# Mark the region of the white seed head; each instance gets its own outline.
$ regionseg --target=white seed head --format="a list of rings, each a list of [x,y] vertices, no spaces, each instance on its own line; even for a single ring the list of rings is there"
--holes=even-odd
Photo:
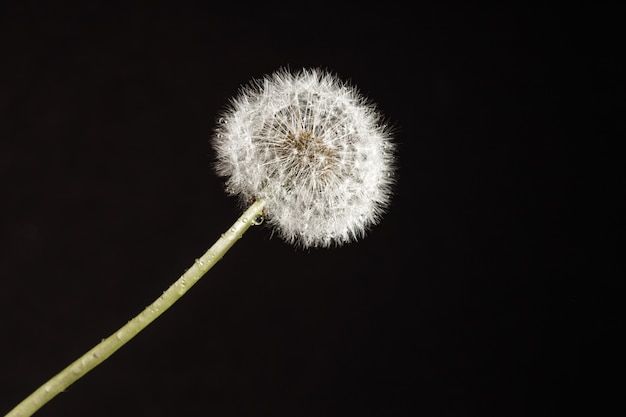
[[[227,193],[238,196],[243,204],[249,204],[256,199],[265,199],[265,219],[284,240],[301,247],[326,247],[343,244],[363,237],[369,227],[377,223],[390,202],[393,174],[394,147],[390,130],[383,122],[378,110],[354,88],[328,72],[315,69],[305,69],[296,73],[280,70],[244,86],[220,117],[212,140],[217,157],[216,168],[218,174],[225,177]]]

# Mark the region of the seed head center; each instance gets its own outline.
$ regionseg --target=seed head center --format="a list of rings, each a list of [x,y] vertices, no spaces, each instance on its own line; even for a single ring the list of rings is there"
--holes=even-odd
[[[289,132],[285,139],[284,144],[283,153],[291,156],[291,158],[296,166],[300,169],[314,173],[322,177],[329,174],[333,171],[338,160],[338,156],[337,151],[328,146],[322,139],[316,136],[311,131],[304,131],[296,133]]]

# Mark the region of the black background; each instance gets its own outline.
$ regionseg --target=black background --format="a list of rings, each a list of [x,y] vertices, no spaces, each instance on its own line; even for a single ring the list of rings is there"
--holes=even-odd
[[[56,2],[13,2],[0,5],[0,172],[2,183],[0,230],[0,411],[6,412],[38,386],[142,310],[198,258],[241,213],[234,199],[226,196],[212,166],[214,156],[209,139],[219,111],[244,83],[280,68],[317,67],[333,71],[375,102],[396,130],[398,166],[395,196],[386,216],[362,241],[330,250],[298,250],[273,237],[266,227],[253,228],[181,301],[109,359],[41,409],[37,416],[409,416],[513,416],[564,415],[567,410],[603,407],[619,390],[605,381],[615,371],[610,350],[586,360],[602,336],[623,323],[614,315],[619,285],[603,280],[623,273],[623,266],[591,274],[591,253],[581,242],[598,244],[624,235],[611,225],[619,216],[606,209],[599,217],[582,208],[593,198],[595,208],[609,205],[607,182],[592,182],[589,168],[603,152],[609,157],[600,169],[605,177],[620,177],[624,169],[602,140],[616,126],[623,136],[623,122],[597,107],[618,75],[615,53],[591,38],[593,24],[612,35],[610,9],[594,15],[545,6],[489,8],[436,2],[402,6],[386,3],[350,5],[299,2],[225,6],[201,2],[89,2],[69,6]],[[620,257],[619,245],[604,251],[603,266]],[[592,386],[604,386],[600,396],[591,395]],[[606,283],[593,291],[583,282]],[[601,70],[591,83],[587,78],[592,69]],[[600,119],[592,130],[585,121]],[[603,298],[601,307],[588,307]]]

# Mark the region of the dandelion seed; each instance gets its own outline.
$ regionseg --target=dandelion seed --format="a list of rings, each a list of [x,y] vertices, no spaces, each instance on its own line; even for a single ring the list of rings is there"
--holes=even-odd
[[[364,236],[369,227],[377,223],[389,204],[393,182],[393,157],[394,149],[390,129],[382,122],[382,118],[374,105],[367,100],[353,87],[328,72],[315,69],[304,69],[296,73],[281,70],[244,86],[221,116],[212,140],[217,155],[216,170],[219,175],[225,177],[227,193],[238,196],[243,205],[260,198],[265,200],[265,221],[286,241],[301,247],[327,247],[351,242]]]

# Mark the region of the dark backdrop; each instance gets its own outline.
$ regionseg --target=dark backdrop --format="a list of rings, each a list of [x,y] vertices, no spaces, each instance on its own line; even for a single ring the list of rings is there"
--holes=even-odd
[[[565,409],[603,404],[617,389],[608,387],[597,403],[588,393],[585,371],[597,369],[583,361],[605,322],[580,311],[600,295],[586,291],[578,279],[590,262],[588,252],[578,245],[580,236],[596,228],[580,218],[579,187],[589,185],[573,155],[587,149],[575,138],[581,127],[575,103],[581,94],[595,94],[581,81],[590,67],[605,65],[599,91],[618,74],[611,55],[594,62],[584,54],[597,48],[587,39],[581,19],[555,7],[473,7],[436,2],[406,6],[381,3],[353,6],[301,2],[248,6],[237,2],[231,7],[203,2],[91,2],[69,6],[56,2],[5,2],[0,8],[0,170],[2,189],[0,228],[0,411],[8,411],[22,398],[147,306],[225,231],[241,212],[213,171],[209,138],[219,112],[243,83],[279,68],[321,67],[335,72],[377,103],[396,130],[398,169],[395,196],[386,217],[361,241],[337,249],[301,251],[282,242],[265,227],[254,227],[180,302],[109,359],[40,410],[40,416],[470,416],[517,416],[562,415]],[[624,170],[615,160],[603,166],[609,176]],[[593,184],[598,197],[605,189]]]

